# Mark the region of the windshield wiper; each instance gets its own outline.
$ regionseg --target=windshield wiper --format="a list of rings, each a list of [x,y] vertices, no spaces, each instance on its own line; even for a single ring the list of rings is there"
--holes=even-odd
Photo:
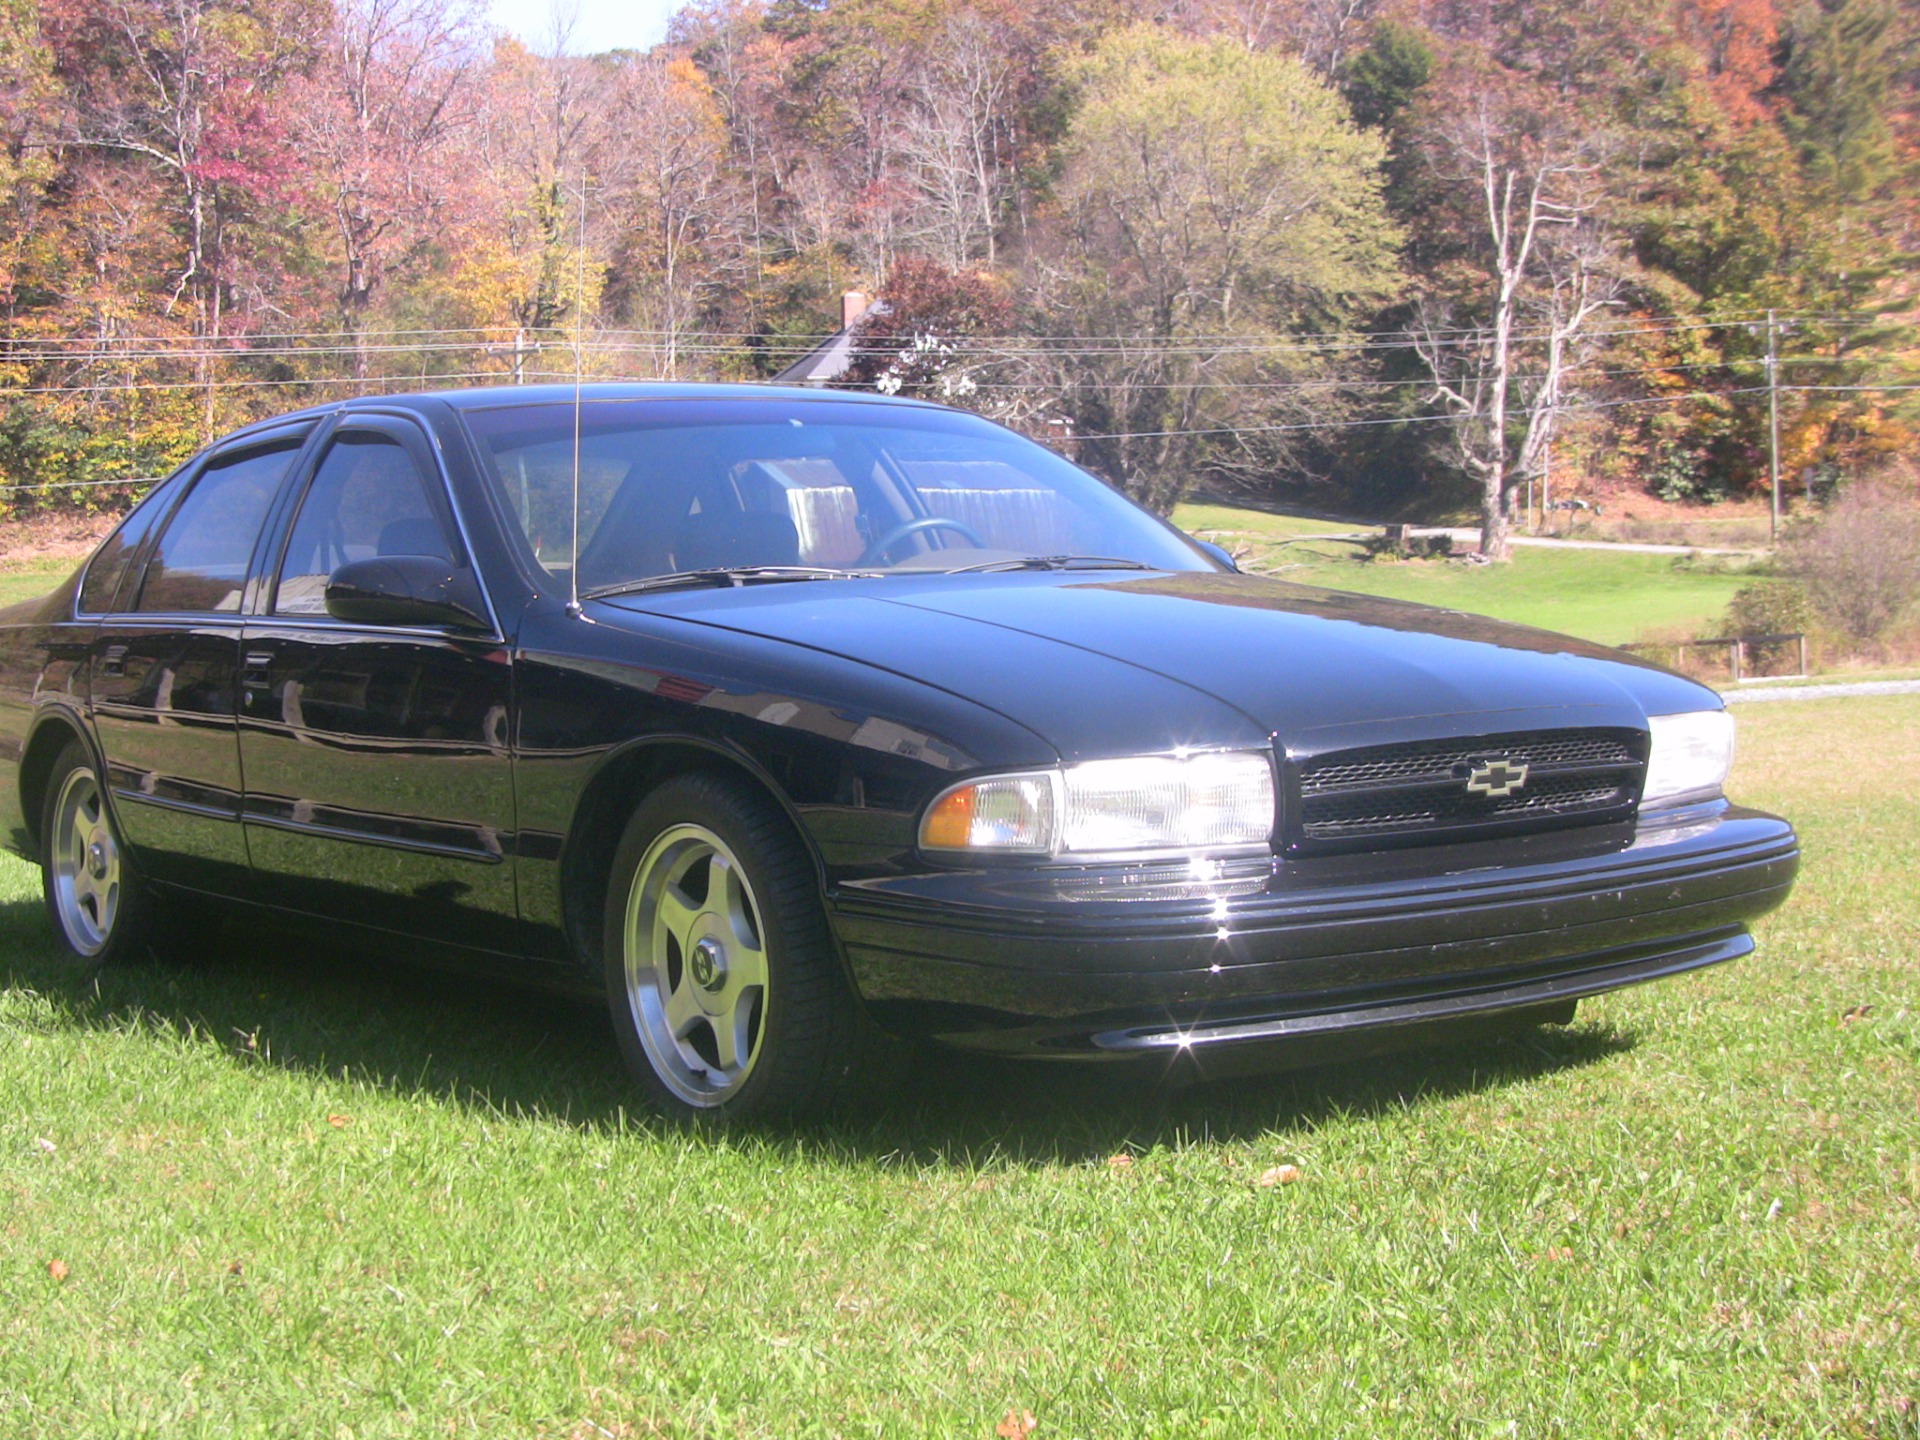
[[[718,586],[741,586],[758,583],[865,578],[875,578],[880,572],[821,567],[780,565],[753,565],[749,566],[721,567],[671,572],[628,581],[594,587],[580,593],[582,599],[599,599],[657,590],[701,585]]]
[[[1152,570],[1158,568],[1135,560],[1116,557],[1060,554],[1062,555],[1031,556],[967,565],[943,572],[947,574],[981,573],[1022,570],[1115,569],[1138,570]]]

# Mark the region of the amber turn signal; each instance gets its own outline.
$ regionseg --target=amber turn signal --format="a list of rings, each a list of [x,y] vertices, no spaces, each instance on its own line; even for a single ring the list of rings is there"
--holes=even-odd
[[[971,786],[950,791],[931,808],[924,821],[922,831],[922,843],[930,848],[943,849],[966,849],[971,842],[975,792]]]

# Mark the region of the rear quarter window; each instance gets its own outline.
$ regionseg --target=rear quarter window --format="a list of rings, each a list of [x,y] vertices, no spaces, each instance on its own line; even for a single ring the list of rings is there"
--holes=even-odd
[[[103,614],[113,610],[130,565],[156,521],[164,514],[177,485],[164,481],[148,493],[99,547],[88,562],[79,597],[78,608],[84,614]]]

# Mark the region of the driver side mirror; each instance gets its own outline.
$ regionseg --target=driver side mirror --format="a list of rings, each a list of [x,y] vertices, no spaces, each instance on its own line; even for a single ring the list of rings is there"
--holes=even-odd
[[[361,624],[439,627],[486,631],[492,628],[472,574],[443,558],[424,555],[389,555],[347,562],[332,573],[325,588],[325,611],[333,618]]]

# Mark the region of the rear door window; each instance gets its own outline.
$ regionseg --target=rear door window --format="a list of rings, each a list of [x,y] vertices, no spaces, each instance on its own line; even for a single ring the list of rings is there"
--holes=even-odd
[[[240,609],[252,553],[276,491],[302,443],[298,437],[215,457],[201,473],[168,522],[149,561],[136,608],[142,612],[236,612]]]

